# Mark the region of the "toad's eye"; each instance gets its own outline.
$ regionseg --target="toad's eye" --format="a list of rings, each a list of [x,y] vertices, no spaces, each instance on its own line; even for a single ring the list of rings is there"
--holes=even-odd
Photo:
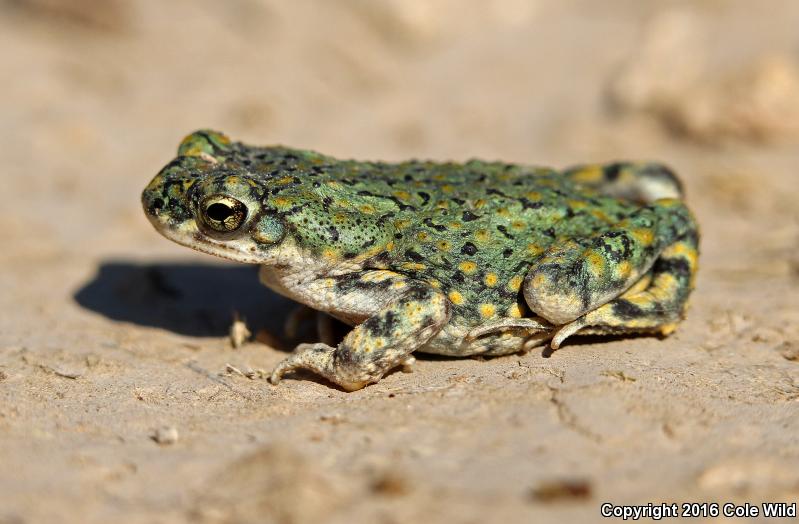
[[[232,232],[242,226],[247,216],[247,207],[241,202],[228,196],[220,195],[213,195],[205,199],[201,205],[201,213],[203,221],[210,228],[218,232]]]

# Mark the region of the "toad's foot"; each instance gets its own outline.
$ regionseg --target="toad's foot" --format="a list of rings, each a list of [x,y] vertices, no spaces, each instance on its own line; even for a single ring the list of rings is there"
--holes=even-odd
[[[286,373],[299,369],[307,369],[337,384],[348,391],[353,391],[380,380],[388,371],[399,366],[407,369],[414,361],[411,353],[428,342],[450,318],[449,302],[439,291],[414,283],[406,284],[406,291],[376,314],[353,329],[336,348],[323,343],[298,345],[294,353],[276,367],[270,378],[271,384],[277,384]]]
[[[336,372],[335,359],[336,348],[322,343],[301,344],[295,349],[295,353],[278,364],[269,378],[270,384],[278,385],[284,375],[295,370],[306,369],[326,378],[336,383],[347,391],[356,391],[377,380],[371,380],[367,377],[361,381],[353,377],[345,377]],[[412,372],[413,365],[416,361],[415,357],[410,354],[396,364],[401,367],[403,372]]]

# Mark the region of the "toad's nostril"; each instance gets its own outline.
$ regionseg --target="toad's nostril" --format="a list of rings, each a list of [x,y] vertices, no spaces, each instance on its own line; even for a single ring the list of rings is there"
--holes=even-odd
[[[164,201],[160,198],[156,198],[151,201],[149,209],[150,213],[154,215],[158,215],[160,211],[164,206]]]

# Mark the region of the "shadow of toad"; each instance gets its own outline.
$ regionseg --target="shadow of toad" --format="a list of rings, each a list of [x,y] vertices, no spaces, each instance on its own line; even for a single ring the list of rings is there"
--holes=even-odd
[[[104,262],[99,266],[97,274],[74,294],[74,299],[80,306],[114,320],[128,322],[138,325],[165,329],[182,335],[215,337],[227,335],[235,314],[246,321],[253,334],[262,329],[278,338],[282,338],[284,322],[297,303],[276,294],[261,285],[257,276],[257,266],[160,262],[140,264],[122,260]]]

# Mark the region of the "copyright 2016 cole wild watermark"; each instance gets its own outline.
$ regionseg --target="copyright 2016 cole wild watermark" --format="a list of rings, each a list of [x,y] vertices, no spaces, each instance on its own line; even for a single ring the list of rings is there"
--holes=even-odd
[[[623,520],[638,520],[643,519],[660,520],[670,518],[687,518],[732,517],[751,518],[755,517],[766,518],[797,518],[797,503],[777,502],[747,503],[740,504],[729,502],[724,503],[690,502],[688,503],[668,503],[637,505],[617,505],[610,503],[603,503],[600,507],[601,516],[609,518],[619,518]]]

